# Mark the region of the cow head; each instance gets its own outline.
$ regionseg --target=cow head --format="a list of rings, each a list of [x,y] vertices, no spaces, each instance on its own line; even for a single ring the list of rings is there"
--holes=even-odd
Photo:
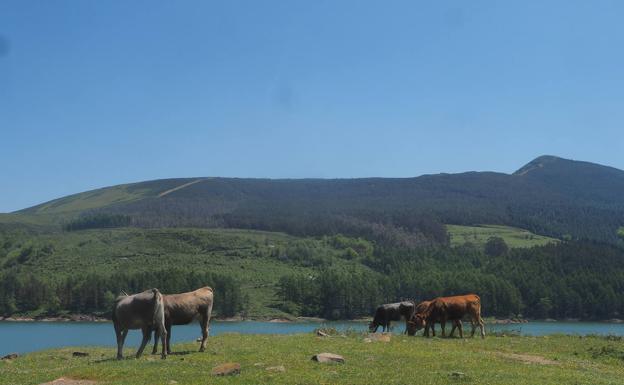
[[[426,325],[426,321],[425,317],[421,314],[414,314],[411,319],[407,322],[407,332],[409,336],[414,336],[417,331],[425,327]]]
[[[369,324],[369,332],[373,333],[376,332],[379,326],[376,322],[372,321]]]

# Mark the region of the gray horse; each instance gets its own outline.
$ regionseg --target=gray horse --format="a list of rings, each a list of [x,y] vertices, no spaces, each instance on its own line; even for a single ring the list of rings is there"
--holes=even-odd
[[[171,329],[172,325],[184,325],[189,323],[196,319],[199,321],[202,334],[202,339],[199,351],[202,352],[205,350],[206,342],[209,332],[209,324],[211,316],[213,304],[213,290],[209,287],[204,287],[194,291],[184,293],[168,295],[164,295],[164,305],[165,323],[167,342],[167,353],[171,353],[170,347]],[[156,328],[154,332],[154,345],[152,354],[157,353],[158,337],[159,332]]]
[[[140,357],[150,337],[152,329],[158,330],[161,336],[163,345],[161,358],[166,359],[166,342],[167,332],[165,328],[163,296],[156,288],[132,295],[125,294],[118,297],[115,302],[112,313],[112,318],[114,325],[117,341],[117,359],[123,359],[123,345],[129,329],[141,329],[143,334],[143,339],[141,345],[136,354],[136,358]]]

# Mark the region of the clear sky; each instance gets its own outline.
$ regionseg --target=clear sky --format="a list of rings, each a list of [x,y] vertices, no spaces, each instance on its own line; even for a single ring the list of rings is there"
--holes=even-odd
[[[0,4],[0,212],[12,211],[61,196],[103,186],[167,177],[212,176],[263,177],[406,177],[429,173],[486,170],[512,172],[540,154],[550,154],[624,168],[624,1],[616,1],[430,1],[120,1],[46,1],[2,0]]]

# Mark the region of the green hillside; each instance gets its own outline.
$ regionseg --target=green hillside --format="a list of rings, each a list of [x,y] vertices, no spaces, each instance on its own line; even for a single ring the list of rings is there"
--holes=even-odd
[[[277,315],[318,316],[331,319],[368,317],[379,303],[406,298],[424,299],[467,292],[479,292],[485,305],[483,314],[506,317],[610,319],[623,315],[624,241],[617,233],[624,224],[624,171],[613,168],[553,157],[539,157],[513,174],[485,172],[427,175],[415,178],[299,179],[192,178],[159,180],[115,186],[73,195],[13,213],[0,215],[0,314],[106,313],[119,290],[136,291],[155,286],[166,292],[181,292],[210,283],[222,296],[215,310],[221,315],[273,316]],[[501,237],[508,245],[492,242],[486,250],[482,246],[491,237]]]
[[[378,238],[373,234],[377,225],[388,227],[390,231],[407,231],[420,240],[420,246],[446,242],[443,223],[470,226],[484,223],[527,229],[533,233],[556,238],[588,239],[618,243],[617,229],[624,225],[624,171],[605,166],[542,155],[512,174],[485,172],[427,175],[411,178],[299,179],[192,178],[166,179],[121,185],[80,193],[55,200],[17,212],[31,216],[27,221],[65,225],[78,219],[73,228],[110,227],[112,222],[139,227],[208,227],[241,228],[286,232],[293,235],[314,236],[337,233]],[[116,220],[110,221],[104,215],[116,216]]]
[[[521,248],[539,246],[554,242],[558,242],[558,240],[553,238],[534,234],[526,230],[507,226],[495,225],[465,226],[455,225],[447,225],[447,229],[449,233],[451,246],[459,246],[469,242],[482,248],[491,237],[501,237],[509,247],[516,248]]]
[[[92,230],[35,234],[22,230],[0,232],[0,272],[36,280],[54,286],[87,278],[111,279],[113,286],[116,277],[123,275],[131,281],[138,279],[150,280],[150,272],[162,277],[173,271],[185,278],[189,274],[209,274],[236,279],[234,285],[241,289],[241,295],[245,298],[244,312],[251,317],[286,316],[279,308],[280,302],[277,293],[277,283],[282,276],[294,274],[313,274],[313,267],[330,266],[334,269],[368,270],[349,254],[350,250],[337,244],[332,238],[320,239],[303,239],[284,234],[245,230],[187,229],[147,229],[121,228],[106,230]],[[29,308],[27,297],[17,308]],[[175,290],[180,285],[170,282],[170,290]],[[168,285],[158,282],[158,286],[166,291]],[[71,303],[60,306],[60,310],[72,307]],[[112,287],[101,288],[106,291],[116,290]],[[118,289],[130,290],[129,286],[122,286]],[[208,282],[198,282],[197,285],[204,285]]]

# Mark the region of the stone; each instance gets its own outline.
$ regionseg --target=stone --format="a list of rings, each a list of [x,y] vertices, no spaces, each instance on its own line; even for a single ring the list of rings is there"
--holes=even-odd
[[[240,374],[241,370],[241,368],[240,363],[235,363],[229,362],[231,363],[225,363],[217,366],[213,368],[211,374],[215,376],[219,376],[236,375]]]
[[[279,365],[277,366],[267,367],[266,369],[267,371],[276,372],[286,372],[286,370],[284,366],[283,365]]]
[[[458,371],[453,371],[455,372],[451,372],[450,375],[452,377],[458,378],[466,376],[465,375],[465,373]]]
[[[344,363],[345,361],[344,357],[341,356],[336,354],[330,353],[320,353],[313,356],[312,360],[322,363]]]
[[[85,357],[89,356],[89,353],[86,352],[74,351],[72,354],[73,357]]]
[[[372,333],[374,334],[369,334],[369,338],[374,341],[385,342],[390,342],[391,340],[391,334],[387,333],[380,333],[382,334],[376,333]]]
[[[89,380],[80,380],[62,377],[53,381],[41,384],[39,385],[95,385],[99,384],[95,381]]]
[[[11,353],[6,355],[1,358],[3,360],[8,360],[15,359],[20,356],[16,353]]]
[[[321,330],[319,330],[321,329],[317,330],[316,334],[318,335],[316,336],[325,337],[329,337],[329,335]]]

